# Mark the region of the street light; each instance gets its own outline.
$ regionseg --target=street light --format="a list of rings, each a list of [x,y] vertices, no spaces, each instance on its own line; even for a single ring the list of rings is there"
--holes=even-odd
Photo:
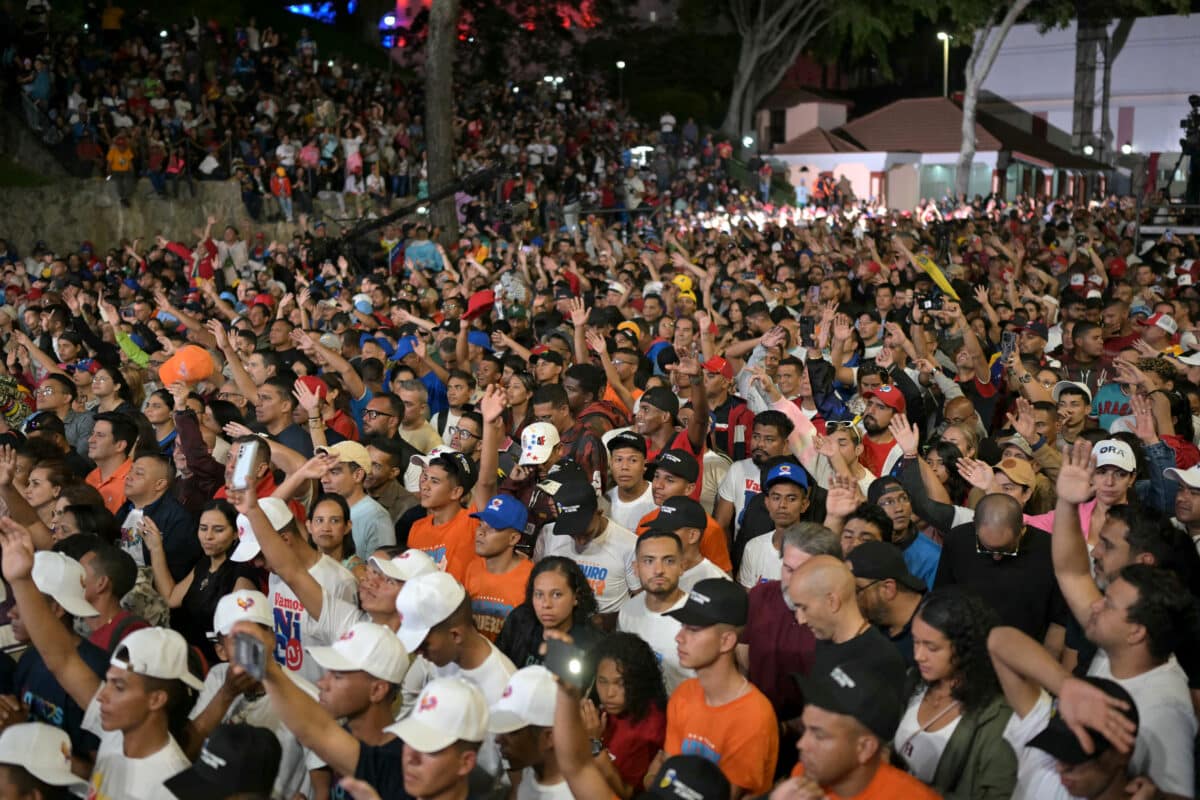
[[[623,73],[627,63],[623,60],[618,60],[616,63],[616,67],[618,72],[619,102],[623,102]]]
[[[753,135],[746,133],[742,138],[741,142],[744,150],[749,151],[753,147],[755,140]]]
[[[1121,147],[1121,153],[1124,155],[1130,155],[1133,151],[1133,145],[1129,142],[1125,142]]]
[[[937,39],[941,41],[943,46],[943,96],[948,98],[948,64],[949,42],[954,37],[943,31],[937,32]]]
[[[1085,144],[1082,149],[1082,150],[1085,155],[1090,156],[1095,152],[1094,147],[1090,144]]]

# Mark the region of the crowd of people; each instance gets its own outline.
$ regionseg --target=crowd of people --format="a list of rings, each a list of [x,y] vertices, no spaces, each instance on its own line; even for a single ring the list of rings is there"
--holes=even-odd
[[[236,173],[293,187],[274,211],[299,222],[294,239],[274,242],[238,221],[208,217],[188,242],[153,233],[110,250],[0,240],[0,547],[11,658],[0,659],[0,796],[128,798],[538,798],[702,800],[852,798],[1189,798],[1195,796],[1200,624],[1200,244],[1191,236],[1139,245],[1137,209],[1130,199],[981,198],[904,213],[875,206],[775,208],[728,182],[728,150],[666,112],[651,132],[614,117],[601,85],[472,87],[460,102],[461,173],[502,160],[513,167],[483,196],[461,198],[462,235],[454,242],[416,217],[385,225],[369,241],[341,238],[308,201],[327,171],[382,177],[380,205],[345,209],[352,221],[428,190],[407,154],[423,152],[419,94],[319,53],[311,38],[286,48],[267,30],[178,29],[159,37],[146,17],[126,24],[108,3],[81,37],[50,38],[40,68],[54,73],[33,122],[127,130],[131,171],[153,170],[151,139],[195,142]],[[626,156],[643,135],[661,145],[644,165]]]

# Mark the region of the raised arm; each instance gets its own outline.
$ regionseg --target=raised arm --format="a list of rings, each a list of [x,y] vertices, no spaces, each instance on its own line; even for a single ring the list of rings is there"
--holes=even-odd
[[[258,386],[245,369],[240,356],[220,321],[216,320],[209,320],[207,324],[208,330],[213,337],[217,346],[222,352],[230,368],[234,382],[244,397],[253,402],[258,398]]]
[[[1092,606],[1102,595],[1092,576],[1086,540],[1081,529],[1079,506],[1091,499],[1094,493],[1092,486],[1095,468],[1090,443],[1081,439],[1072,446],[1064,449],[1063,463],[1056,483],[1057,503],[1051,540],[1054,571],[1062,594],[1080,624],[1086,623]]]
[[[301,331],[293,331],[292,336],[293,343],[310,357],[314,357],[326,366],[334,370],[341,378],[350,398],[356,400],[362,398],[366,391],[366,387],[361,378],[351,363],[340,354],[335,351],[325,347]]]
[[[504,433],[503,426],[503,412],[507,404],[505,391],[497,385],[489,385],[480,401],[480,409],[483,420],[483,431],[479,471],[479,477],[473,489],[473,499],[476,508],[483,509],[496,493],[498,482],[499,446]]]
[[[24,496],[12,483],[16,468],[16,452],[10,445],[5,445],[0,448],[0,495],[7,504],[10,517],[19,524],[27,528],[38,550],[49,550],[54,546],[54,540],[50,530],[40,519],[35,509],[31,507]]]
[[[588,347],[597,354],[609,385],[627,409],[632,413],[635,403],[633,396],[623,384],[614,364],[607,350],[607,346],[603,337],[597,331],[587,331],[586,338]]]

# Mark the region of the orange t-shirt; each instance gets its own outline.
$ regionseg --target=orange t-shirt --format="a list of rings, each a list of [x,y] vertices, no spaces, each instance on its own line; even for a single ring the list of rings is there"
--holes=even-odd
[[[613,403],[627,414],[633,414],[625,405],[611,384],[607,384],[603,399]],[[636,388],[632,390],[631,395],[635,402],[643,395],[643,390]]]
[[[732,565],[725,531],[721,526],[711,515],[707,515],[707,523],[699,545],[701,554],[718,567],[726,572],[732,572]],[[658,517],[660,509],[656,508],[642,517],[637,526],[637,535],[640,536],[645,533],[650,522]]]
[[[469,515],[477,511],[473,503],[469,508],[462,509],[448,522],[442,525],[435,525],[431,516],[426,516],[413,524],[408,537],[408,547],[425,551],[443,571],[447,572],[460,582],[464,581],[467,566],[474,555],[474,538],[479,522]]]
[[[525,558],[507,572],[495,575],[487,570],[485,559],[477,555],[469,561],[462,584],[471,598],[473,616],[477,630],[491,641],[495,641],[507,617],[515,607],[524,602],[528,580],[533,567],[533,562]]]
[[[714,707],[708,705],[698,679],[692,678],[681,683],[669,699],[667,711],[667,726],[664,750],[669,755],[698,755],[717,764],[730,783],[754,795],[763,794],[771,790],[779,746],[778,722],[771,703],[757,688],[750,686],[746,694],[723,705]]]
[[[102,478],[100,468],[95,468],[87,476],[84,482],[98,490],[104,501],[104,505],[114,516],[126,501],[125,488],[125,479],[132,466],[132,459],[127,459],[107,479]]]
[[[898,797],[907,800],[939,800],[941,796],[924,783],[909,774],[886,763],[881,762],[873,778],[863,791],[851,796],[838,795],[829,788],[822,786],[828,800],[893,800]],[[804,775],[803,763],[797,763],[791,774],[792,778]]]

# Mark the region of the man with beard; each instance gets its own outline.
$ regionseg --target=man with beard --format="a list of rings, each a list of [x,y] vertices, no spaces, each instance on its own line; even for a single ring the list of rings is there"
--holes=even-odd
[[[687,599],[687,593],[680,588],[679,581],[683,571],[683,544],[674,532],[653,530],[639,538],[635,550],[635,568],[644,591],[636,595],[623,605],[618,616],[617,630],[637,635],[649,644],[658,658],[668,696],[684,680],[695,676],[695,671],[680,666],[675,640],[681,624],[667,613],[682,607]]]
[[[788,440],[794,429],[792,422],[781,411],[767,410],[755,415],[752,431],[750,457],[735,461],[720,484],[713,516],[725,532],[730,541],[736,541],[736,531],[740,526],[746,506],[753,497],[761,492],[759,480],[762,466],[768,459],[784,455],[789,451]]]
[[[387,511],[394,527],[404,513],[419,503],[415,494],[407,490],[402,482],[405,466],[409,464],[413,455],[418,455],[413,447],[398,437],[367,436],[363,441],[371,460],[371,469],[364,482],[364,489]]]
[[[713,436],[718,447],[735,461],[746,458],[746,445],[747,427],[752,429],[754,417],[745,400],[731,393],[734,375],[733,366],[721,356],[715,356],[704,362],[704,390],[714,418]],[[708,321],[706,316],[701,323],[703,328],[708,328]]]
[[[909,668],[915,666],[911,625],[926,588],[925,583],[908,572],[901,553],[894,545],[880,541],[867,541],[854,548],[845,559],[854,574],[858,605],[863,615],[891,640]]]
[[[902,457],[903,451],[888,427],[895,414],[904,415],[906,410],[905,398],[901,391],[893,384],[884,384],[877,389],[866,392],[862,395],[867,407],[861,420],[865,433],[862,442],[864,448],[859,462],[876,477],[890,474]]]

